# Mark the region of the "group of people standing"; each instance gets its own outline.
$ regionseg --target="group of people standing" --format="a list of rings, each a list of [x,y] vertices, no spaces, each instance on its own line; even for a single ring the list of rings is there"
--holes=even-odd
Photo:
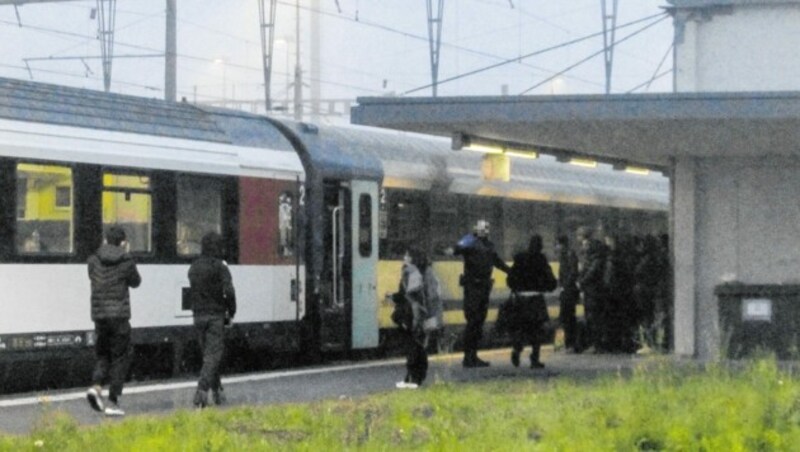
[[[91,287],[91,317],[95,325],[95,365],[92,377],[92,386],[86,391],[87,400],[93,409],[108,416],[122,416],[126,413],[119,407],[119,400],[132,358],[130,288],[137,288],[142,281],[135,262],[128,252],[126,233],[122,227],[112,226],[105,231],[104,242],[88,261],[88,271]],[[225,326],[230,324],[236,312],[236,300],[231,275],[223,258],[224,252],[223,239],[219,234],[212,232],[203,236],[201,255],[191,264],[188,274],[194,322],[203,356],[203,363],[193,403],[196,407],[203,408],[209,404],[209,390],[214,402],[219,405],[225,403],[225,397],[220,380],[220,366],[224,350]],[[102,394],[102,385],[110,382],[107,401]]]
[[[488,367],[490,363],[479,358],[477,354],[483,333],[483,325],[487,317],[490,295],[494,282],[492,275],[493,269],[497,268],[508,274],[508,285],[513,290],[512,301],[515,310],[508,325],[513,344],[511,359],[514,366],[519,366],[522,349],[527,345],[531,345],[530,368],[544,368],[540,360],[540,346],[544,339],[544,325],[548,319],[544,294],[556,289],[557,281],[544,254],[542,237],[538,235],[531,237],[528,249],[514,256],[514,264],[510,268],[499,256],[489,238],[489,223],[484,220],[479,220],[472,233],[466,235],[454,246],[453,253],[464,258],[464,271],[459,280],[464,292],[463,307],[466,324],[463,336],[464,355],[462,365],[466,368]],[[425,380],[428,364],[426,348],[431,336],[437,333],[443,325],[442,318],[443,310],[438,281],[424,252],[412,247],[405,255],[399,291],[393,296],[396,306],[393,320],[398,324],[407,343],[407,377],[397,384],[397,388],[417,388]]]
[[[577,237],[580,248],[576,251],[571,249],[567,237],[563,236],[558,238],[560,298],[560,322],[564,330],[566,349],[574,351],[619,352],[628,353],[651,348],[666,350],[671,342],[671,275],[667,249],[669,239],[665,236],[628,236],[621,238],[611,235],[604,236],[602,241],[594,237],[590,228],[578,228]],[[575,310],[582,297],[584,309],[584,324],[577,323]]]
[[[459,282],[464,291],[463,308],[466,323],[463,335],[463,368],[488,367],[490,363],[479,358],[477,354],[488,312],[490,295],[494,282],[491,275],[495,267],[506,274],[511,295],[500,311],[498,322],[512,339],[511,363],[518,368],[522,352],[525,346],[531,345],[530,368],[544,368],[540,358],[540,348],[547,335],[548,313],[544,295],[559,288],[559,324],[564,332],[565,349],[571,352],[631,352],[652,347],[666,348],[671,341],[670,314],[670,275],[666,236],[631,236],[620,239],[611,235],[604,236],[602,241],[594,238],[590,229],[581,226],[576,233],[579,249],[571,249],[568,236],[558,236],[556,243],[559,271],[557,280],[543,251],[543,238],[536,233],[531,237],[527,249],[515,255],[512,266],[508,266],[500,257],[489,239],[489,223],[480,219],[471,233],[463,237],[453,249],[453,254],[464,257],[464,269]],[[418,249],[410,249],[406,255],[402,272],[398,303],[408,307],[407,323],[395,319],[407,338],[407,377],[396,385],[400,388],[418,387],[425,378],[428,364],[426,346],[434,331],[424,328],[425,320],[434,316],[441,327],[442,303],[438,293],[438,283],[426,255]],[[582,304],[584,308],[583,319],[579,321],[576,308]]]

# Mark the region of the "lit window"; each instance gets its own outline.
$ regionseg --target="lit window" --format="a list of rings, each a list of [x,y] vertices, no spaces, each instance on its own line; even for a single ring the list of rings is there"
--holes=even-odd
[[[17,252],[24,254],[60,254],[73,252],[74,242],[74,217],[71,199],[73,180],[71,168],[62,166],[21,163],[17,165],[17,176],[16,213],[17,217],[15,241]],[[65,191],[70,194],[65,201],[64,196]]]
[[[104,232],[109,227],[114,225],[121,226],[125,231],[131,252],[152,252],[152,199],[150,181],[149,177],[141,175],[106,173],[103,175],[102,216]]]
[[[209,232],[221,233],[221,226],[222,186],[218,180],[207,178],[186,176],[178,178],[177,191],[177,253],[181,256],[192,256],[200,254],[202,237]]]

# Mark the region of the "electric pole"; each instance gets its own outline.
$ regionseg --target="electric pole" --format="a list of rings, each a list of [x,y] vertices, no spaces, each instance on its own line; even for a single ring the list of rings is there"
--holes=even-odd
[[[433,97],[437,97],[438,79],[438,72],[440,52],[442,20],[444,0],[437,0],[437,9],[434,13],[432,2],[435,0],[427,0],[428,33],[429,41],[430,59],[432,83],[432,93]]]
[[[301,58],[300,27],[300,0],[296,0],[296,36],[295,40],[296,46],[296,62],[294,76],[294,119],[301,122],[303,118],[303,108],[302,77]]]
[[[612,10],[609,15],[607,8],[607,0],[602,0],[601,4],[602,10],[603,32],[604,51],[605,73],[606,80],[605,87],[605,93],[610,94],[611,90],[611,86],[613,63],[613,58],[615,42],[616,21],[618,6],[618,0],[612,0]]]
[[[165,69],[164,96],[166,101],[174,103],[177,99],[177,39],[176,20],[177,16],[176,5],[176,0],[166,0],[166,20],[165,29],[166,33],[165,52]]]
[[[274,40],[276,5],[277,0],[269,0],[268,5],[266,0],[259,0],[259,9],[261,40],[262,57],[265,97],[265,106],[267,115],[271,111],[272,107],[271,90],[272,67]]]

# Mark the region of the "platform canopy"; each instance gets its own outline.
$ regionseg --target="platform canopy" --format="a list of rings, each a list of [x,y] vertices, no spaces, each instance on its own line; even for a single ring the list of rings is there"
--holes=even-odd
[[[359,98],[351,113],[352,123],[445,136],[493,140],[549,148],[588,157],[651,165],[668,165],[674,156],[693,156],[700,157],[727,156],[800,155],[800,92],[748,93],[677,93],[657,94],[455,97],[421,98],[370,97]]]

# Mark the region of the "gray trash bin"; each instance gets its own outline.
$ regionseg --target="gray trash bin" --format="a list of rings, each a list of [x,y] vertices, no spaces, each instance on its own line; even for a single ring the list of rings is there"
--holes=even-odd
[[[717,285],[715,292],[719,301],[719,312],[723,338],[723,347],[727,347],[727,357],[736,359],[749,356],[756,350],[773,351],[779,359],[800,359],[800,285],[751,285],[736,283]]]

